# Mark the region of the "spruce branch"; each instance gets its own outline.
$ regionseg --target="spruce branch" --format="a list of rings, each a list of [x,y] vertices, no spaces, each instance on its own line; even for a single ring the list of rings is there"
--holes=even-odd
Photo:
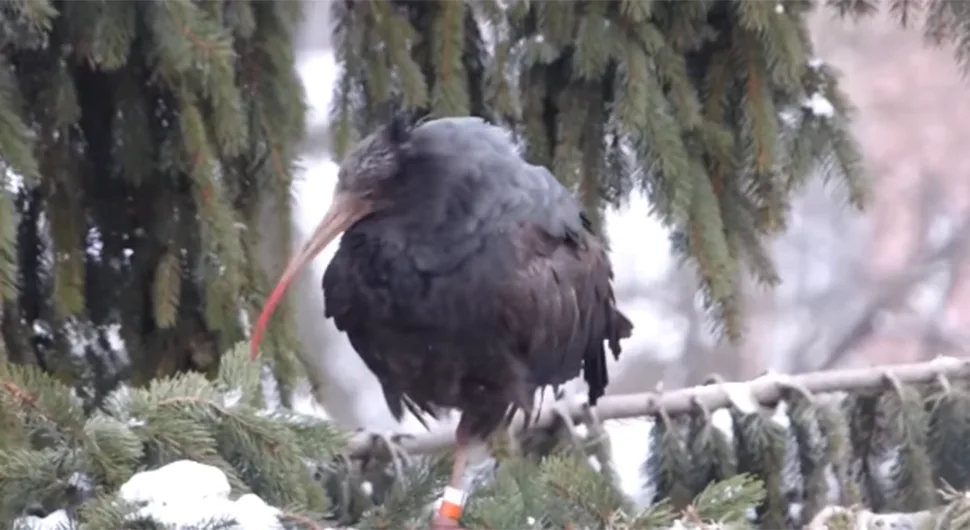
[[[5,178],[0,175],[0,302],[14,300],[18,291],[17,284],[16,233],[16,213],[14,204],[5,188]]]
[[[27,184],[36,184],[40,178],[39,163],[33,152],[35,142],[30,133],[30,124],[25,122],[20,113],[23,97],[11,64],[6,56],[0,56],[0,193],[7,193],[3,186],[8,180],[7,170],[14,172],[23,178]]]
[[[324,527],[318,524],[310,518],[298,514],[284,513],[279,514],[279,518],[281,522],[294,524],[299,528],[305,528],[311,530],[322,530]]]
[[[96,527],[117,527],[111,522],[127,516],[131,510],[116,509],[95,498],[91,504],[79,498],[78,475],[89,480],[99,498],[123,485],[138,469],[150,469],[175,460],[187,458],[220,469],[236,493],[254,492],[271,504],[290,507],[283,511],[291,516],[321,521],[329,510],[329,500],[314,475],[313,463],[330,461],[340,453],[346,439],[328,422],[286,410],[260,410],[260,369],[247,361],[246,343],[240,343],[226,354],[218,375],[213,382],[197,373],[153,380],[146,388],[132,389],[124,385],[106,397],[103,407],[86,416],[71,389],[35,367],[0,363],[0,426],[0,519],[21,514],[30,503],[40,500],[49,505],[74,507],[85,505],[82,516]]]
[[[740,474],[720,481],[711,483],[693,500],[692,507],[703,520],[729,521],[734,522],[746,520],[747,515],[746,510],[753,505],[761,504],[765,496],[764,486],[762,482],[747,474]]]
[[[606,396],[599,400],[596,410],[601,420],[637,418],[657,414],[662,410],[673,416],[690,412],[695,402],[710,410],[729,406],[740,389],[761,405],[775,404],[782,399],[787,388],[795,386],[813,394],[883,388],[890,373],[902,384],[914,384],[931,382],[941,375],[953,380],[970,377],[970,361],[948,357],[939,357],[931,361],[875,367],[815,372],[791,376],[769,374],[747,382],[697,386],[661,393],[643,393],[618,396]],[[426,433],[411,435],[400,435],[400,445],[411,454],[427,454],[451,447],[455,444],[453,425]],[[348,448],[354,457],[366,456],[371,445],[368,433],[359,433],[350,440]],[[550,427],[557,417],[546,410],[552,405],[545,405],[530,427],[538,429]],[[569,412],[573,421],[582,421],[587,403],[569,405]],[[524,431],[521,412],[513,419],[510,429],[517,433]]]

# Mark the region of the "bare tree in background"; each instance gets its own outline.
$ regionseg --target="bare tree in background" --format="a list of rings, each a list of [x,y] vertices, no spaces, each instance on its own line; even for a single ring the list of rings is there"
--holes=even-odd
[[[911,206],[918,211],[921,227],[915,253],[896,270],[885,274],[873,273],[869,256],[869,223],[865,217],[834,205],[823,186],[810,186],[795,203],[791,227],[773,246],[772,251],[784,283],[769,291],[747,281],[745,305],[750,326],[744,344],[735,347],[711,337],[702,309],[695,303],[691,271],[674,267],[656,286],[643,294],[663,303],[665,318],[686,321],[680,352],[659,363],[650,353],[632,358],[611,388],[612,393],[638,392],[660,383],[669,388],[701,383],[713,371],[731,379],[749,378],[767,369],[788,373],[822,370],[869,361],[857,355],[870,340],[918,341],[922,359],[941,354],[963,356],[970,345],[970,337],[948,326],[945,315],[964,268],[970,236],[970,217],[948,201],[938,178],[925,174]]]
[[[970,132],[970,112],[964,110],[970,87],[954,62],[951,49],[927,47],[918,29],[901,29],[885,12],[860,25],[820,11],[812,22],[814,33],[826,35],[817,41],[817,53],[843,71],[843,87],[859,110],[855,128],[865,150],[867,166],[873,179],[873,203],[862,216],[827,199],[826,194],[840,192],[817,184],[807,187],[796,202],[789,230],[771,248],[783,283],[769,292],[748,284],[746,300],[748,332],[746,343],[737,348],[713,342],[705,329],[703,316],[694,305],[689,271],[673,270],[653,287],[652,298],[662,301],[668,319],[687,323],[679,352],[647,355],[636,359],[612,389],[616,393],[640,391],[662,382],[667,388],[699,383],[712,371],[730,378],[745,378],[765,370],[799,372],[859,364],[914,361],[940,354],[962,356],[970,343],[970,336],[959,330],[970,322],[970,283],[966,258],[970,205],[970,159],[965,154],[965,138]],[[889,54],[895,58],[890,63],[882,59]],[[649,361],[659,356],[666,361]]]

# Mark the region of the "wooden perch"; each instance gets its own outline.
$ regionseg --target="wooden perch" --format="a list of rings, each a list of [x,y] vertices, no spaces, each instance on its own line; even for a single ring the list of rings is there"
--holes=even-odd
[[[802,388],[813,394],[878,388],[886,383],[887,376],[891,374],[901,383],[910,384],[929,382],[939,376],[962,378],[970,376],[970,361],[949,357],[939,357],[929,362],[892,365],[869,368],[822,371],[791,376],[779,374],[768,374],[747,382],[720,383],[681,389],[660,393],[644,393],[601,397],[596,407],[597,416],[602,420],[644,417],[664,410],[673,415],[689,412],[695,402],[711,411],[728,406],[738,398],[738,390],[742,390],[755,402],[765,405],[777,403],[786,388]],[[401,435],[397,441],[408,454],[426,454],[451,447],[455,442],[453,426],[443,426],[431,432],[412,435]],[[372,435],[364,431],[351,439],[350,454],[355,457],[366,457],[373,446]],[[551,427],[557,415],[550,413],[550,406],[546,406],[529,428]],[[582,421],[588,406],[584,403],[567,405],[570,416],[577,422]],[[523,416],[520,411],[514,418],[510,430],[514,433],[522,432]]]

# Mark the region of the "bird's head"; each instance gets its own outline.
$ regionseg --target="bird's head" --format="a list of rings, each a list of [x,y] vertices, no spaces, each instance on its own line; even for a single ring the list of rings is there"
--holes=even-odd
[[[407,150],[410,137],[410,129],[404,118],[395,117],[391,121],[360,141],[341,163],[337,176],[336,193],[349,193],[364,197],[370,197],[401,170],[402,158]]]
[[[273,291],[267,300],[252,335],[251,346],[251,360],[258,356],[259,346],[270,318],[290,285],[301,270],[307,265],[335,239],[354,224],[376,210],[380,204],[379,196],[381,189],[401,170],[401,163],[410,139],[410,127],[403,117],[394,117],[391,121],[359,142],[341,163],[331,205],[309,239],[288,264]]]

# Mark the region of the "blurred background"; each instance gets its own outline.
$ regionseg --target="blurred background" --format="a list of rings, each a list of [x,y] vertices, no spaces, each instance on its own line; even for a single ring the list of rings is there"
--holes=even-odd
[[[875,364],[925,360],[939,354],[961,356],[970,342],[964,331],[970,321],[970,296],[965,249],[970,222],[966,208],[970,191],[970,158],[962,150],[970,133],[970,85],[961,76],[951,50],[930,47],[918,29],[902,29],[884,13],[857,25],[826,10],[816,13],[812,24],[818,58],[843,72],[843,88],[859,110],[854,124],[872,181],[872,200],[864,215],[850,209],[839,189],[814,181],[796,200],[790,230],[771,247],[783,282],[770,293],[754,285],[746,287],[747,335],[744,344],[733,346],[714,340],[696,297],[696,280],[670,256],[665,230],[656,221],[644,227],[649,214],[644,201],[633,200],[628,206],[607,216],[607,228],[612,244],[619,304],[637,327],[613,373],[610,393],[630,393],[695,385],[715,371],[728,379],[748,379],[768,370],[790,373]],[[319,366],[309,375],[327,415],[345,425],[380,430],[418,430],[413,419],[398,427],[387,411],[378,384],[330,321],[324,321],[319,280],[332,250],[303,279],[307,288],[293,290],[300,337],[304,346],[316,349]],[[320,218],[337,168],[328,157],[327,111],[336,66],[330,50],[329,3],[311,1],[298,47],[298,62],[313,109],[294,226],[302,238]],[[646,427],[624,422],[611,428],[641,429],[645,438]],[[316,409],[308,393],[300,406]],[[637,481],[635,470],[624,481]]]

